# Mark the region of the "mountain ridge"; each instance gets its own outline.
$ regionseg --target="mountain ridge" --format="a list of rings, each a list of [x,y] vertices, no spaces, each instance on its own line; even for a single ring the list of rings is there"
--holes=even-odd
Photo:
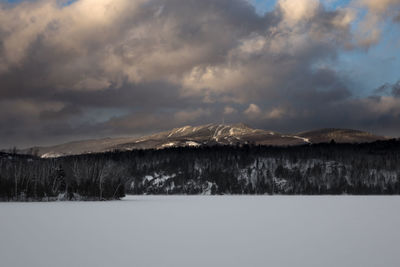
[[[98,153],[117,150],[152,149],[161,149],[169,147],[196,146],[229,145],[243,145],[248,144],[278,146],[288,146],[319,143],[329,142],[333,139],[339,143],[362,143],[388,139],[388,138],[357,130],[349,129],[327,128],[301,132],[293,134],[284,134],[273,131],[252,128],[244,123],[230,124],[214,124],[209,124],[194,126],[188,125],[157,133],[140,137],[129,137],[93,139],[78,141],[74,141],[62,144],[51,146],[35,147],[21,151],[23,153],[32,153],[33,150],[39,156],[44,158],[91,153]]]

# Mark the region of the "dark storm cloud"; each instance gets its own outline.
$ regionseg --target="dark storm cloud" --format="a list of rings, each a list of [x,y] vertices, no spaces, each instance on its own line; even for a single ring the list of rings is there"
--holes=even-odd
[[[45,120],[63,120],[73,116],[80,115],[82,112],[82,110],[76,106],[72,105],[67,105],[62,108],[62,109],[55,111],[49,110],[45,110],[40,113],[39,118]]]
[[[386,83],[379,87],[374,91],[377,95],[391,95],[395,97],[400,97],[400,79],[399,81],[393,84]]]
[[[399,80],[396,84],[392,85],[392,92],[393,96],[398,97],[400,97],[400,82]]]
[[[162,0],[80,0],[67,6],[60,6],[56,0],[42,0],[19,3],[11,6],[0,5],[0,146],[5,147],[15,144],[22,146],[41,143],[45,144],[83,138],[125,135],[139,135],[182,125],[218,122],[224,117],[231,122],[249,122],[255,126],[277,130],[293,131],[297,129],[340,126],[367,128],[370,124],[392,130],[398,117],[397,88],[391,96],[358,99],[353,97],[350,79],[330,67],[342,49],[356,49],[355,35],[349,27],[355,16],[350,9],[327,10],[317,0],[297,1],[280,0],[274,10],[260,17],[248,2],[243,0],[206,0],[200,1]]]

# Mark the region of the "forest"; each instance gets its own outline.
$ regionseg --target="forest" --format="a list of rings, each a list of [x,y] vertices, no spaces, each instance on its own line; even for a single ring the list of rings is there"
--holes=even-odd
[[[330,143],[283,147],[245,145],[227,146],[177,147],[155,150],[114,151],[105,153],[77,155],[46,159],[31,155],[21,155],[14,153],[0,153],[0,201],[43,201],[66,200],[107,200],[120,199],[127,194],[248,194],[323,195],[327,194],[338,195],[344,194],[359,195],[400,194],[400,141],[394,139],[361,144],[346,144]]]

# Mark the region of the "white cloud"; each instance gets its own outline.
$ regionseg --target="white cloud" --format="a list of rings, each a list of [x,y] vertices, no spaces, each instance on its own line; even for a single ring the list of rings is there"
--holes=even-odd
[[[279,119],[283,117],[286,113],[285,109],[281,108],[275,108],[273,109],[266,114],[265,117],[267,119]]]
[[[297,23],[302,20],[309,20],[315,16],[320,5],[319,0],[279,0],[278,4],[282,10],[285,19],[289,24]]]
[[[382,30],[382,22],[389,18],[395,19],[396,16],[400,10],[400,0],[355,0],[349,5],[356,9],[366,9],[366,13],[359,24],[355,33],[355,39],[358,45],[368,47],[372,45],[376,44],[380,41]],[[363,13],[360,10],[359,13]]]
[[[262,114],[261,109],[255,104],[253,103],[248,106],[248,107],[244,112],[244,114],[252,118],[254,118]]]

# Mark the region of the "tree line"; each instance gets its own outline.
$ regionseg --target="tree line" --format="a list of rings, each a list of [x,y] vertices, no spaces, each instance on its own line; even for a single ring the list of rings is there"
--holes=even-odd
[[[234,146],[176,147],[159,150],[116,151],[104,153],[68,156],[50,159],[43,159],[36,156],[0,153],[0,199],[5,201],[75,200],[106,200],[122,198],[126,193],[133,194],[309,194],[400,194],[400,140],[389,140],[363,144],[339,144],[333,143],[283,147],[259,146],[250,145]]]

